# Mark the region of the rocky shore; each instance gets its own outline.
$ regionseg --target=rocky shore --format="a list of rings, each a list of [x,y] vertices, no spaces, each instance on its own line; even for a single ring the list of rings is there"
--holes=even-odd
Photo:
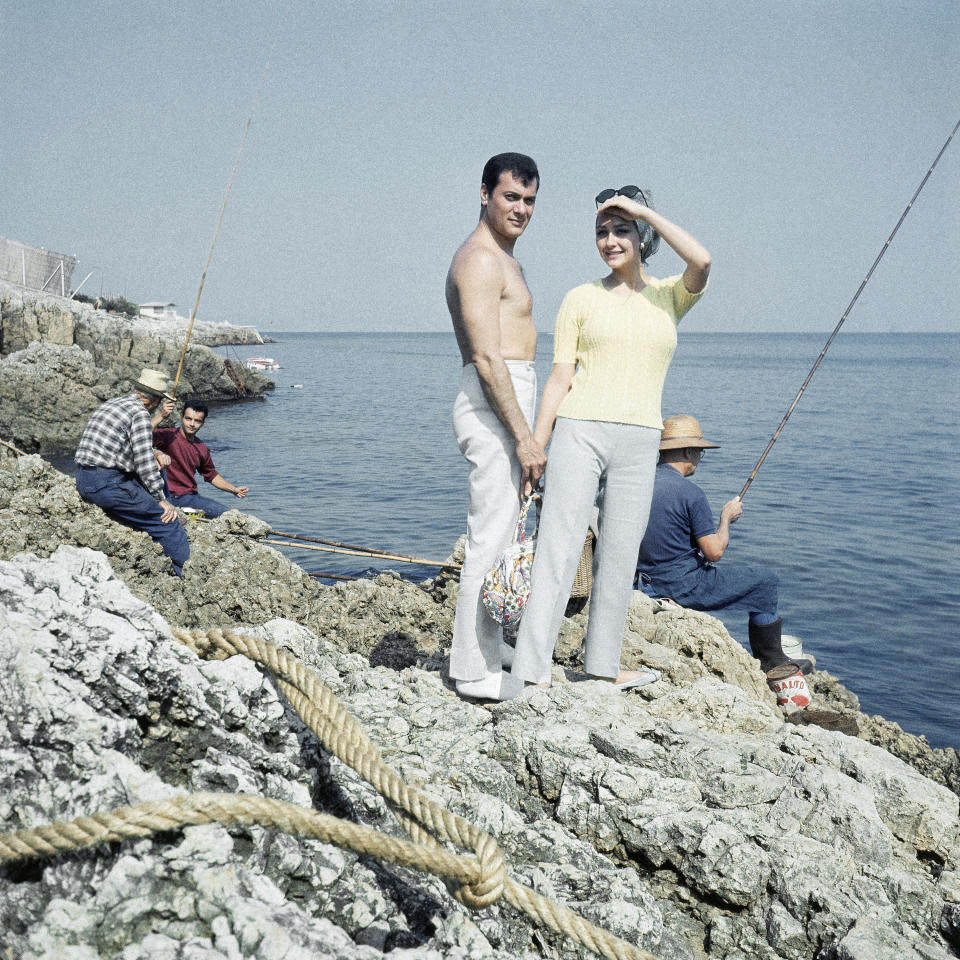
[[[91,413],[102,401],[125,392],[143,367],[163,369],[174,376],[186,332],[176,325],[150,318],[131,318],[95,310],[91,305],[0,282],[0,437],[29,452],[54,453],[74,448]],[[207,401],[221,402],[262,397],[274,384],[262,374],[215,354],[205,343],[216,346],[228,342],[262,342],[254,329],[197,323],[194,330],[178,388],[178,396],[196,395]]]
[[[458,699],[445,673],[457,585],[451,577],[416,586],[393,575],[323,587],[263,542],[268,525],[233,510],[211,523],[189,523],[192,556],[180,581],[150,538],[116,524],[77,497],[72,482],[35,456],[0,456],[0,680],[2,687],[0,833],[198,791],[257,794],[405,837],[390,802],[313,738],[268,672],[241,656],[205,661],[173,639],[171,627],[229,628],[274,642],[310,667],[358,719],[390,765],[431,799],[490,833],[504,852],[509,875],[662,960],[940,960],[960,956],[960,758],[955,750],[937,750],[882,718],[860,715],[855,697],[824,671],[812,685],[818,702],[856,717],[859,737],[785,721],[756,664],[715,618],[635,597],[625,635],[624,664],[649,663],[664,672],[659,683],[623,695],[578,673],[584,614],[565,620],[551,687],[493,707]],[[269,829],[208,824],[53,857],[0,864],[0,946],[21,959],[311,958],[593,957],[592,953],[500,901],[476,912],[461,905],[438,878],[330,844]]]

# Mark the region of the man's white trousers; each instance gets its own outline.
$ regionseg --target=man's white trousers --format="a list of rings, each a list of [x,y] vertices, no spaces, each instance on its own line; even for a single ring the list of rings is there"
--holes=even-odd
[[[521,469],[515,453],[515,440],[489,406],[474,364],[463,366],[460,389],[454,405],[453,424],[459,448],[469,465],[467,534],[464,563],[461,572],[449,669],[450,677],[456,680],[476,680],[501,671],[501,627],[487,613],[481,598],[482,581],[499,554],[510,542],[518,518]],[[532,428],[536,399],[536,375],[531,361],[506,360],[520,410]]]

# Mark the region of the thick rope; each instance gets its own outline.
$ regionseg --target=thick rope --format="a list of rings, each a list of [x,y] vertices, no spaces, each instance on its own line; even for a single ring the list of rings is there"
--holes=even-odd
[[[0,862],[55,855],[187,826],[216,822],[226,826],[261,826],[334,844],[445,878],[458,900],[474,910],[494,904],[501,896],[542,925],[571,938],[609,960],[657,960],[651,954],[586,921],[576,913],[507,877],[504,854],[493,837],[409,787],[383,760],[378,748],[335,696],[310,669],[272,643],[230,631],[174,629],[174,636],[202,658],[222,660],[240,653],[274,672],[280,687],[302,720],[329,752],[352,768],[398,809],[399,819],[415,842],[402,840],[360,825],[285,802],[257,796],[208,793],[185,795],[0,835]],[[473,856],[454,853],[441,846],[441,840],[472,851]]]
[[[208,793],[201,792],[114,810],[30,830],[0,836],[0,858],[6,860],[53,855],[112,842],[144,837],[189,825],[219,823],[228,826],[263,826],[348,847],[356,852],[379,856],[392,862],[450,876],[469,882],[476,874],[468,861],[444,850],[431,850],[426,857],[422,846],[389,836],[372,829],[281,801],[252,795]]]

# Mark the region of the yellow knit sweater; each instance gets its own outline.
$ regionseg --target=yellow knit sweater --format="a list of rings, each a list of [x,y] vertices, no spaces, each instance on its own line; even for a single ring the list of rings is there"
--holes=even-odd
[[[570,390],[558,408],[558,416],[575,419],[619,422],[661,429],[661,396],[664,379],[676,345],[676,325],[702,295],[688,293],[681,274],[661,280],[655,279],[642,290],[623,299],[607,291],[599,280],[576,287],[565,296],[555,326],[554,363],[576,363],[577,367]]]

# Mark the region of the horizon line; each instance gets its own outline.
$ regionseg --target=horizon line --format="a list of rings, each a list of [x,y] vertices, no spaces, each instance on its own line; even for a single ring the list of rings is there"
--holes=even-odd
[[[454,330],[399,330],[390,328],[386,329],[291,329],[270,331],[251,323],[239,326],[251,326],[264,336],[273,333],[340,333],[357,335],[374,334],[407,334],[455,336]],[[754,335],[758,334],[828,336],[833,330],[794,331],[754,329],[746,330],[688,330],[683,333],[690,335],[728,335],[735,334]],[[912,331],[894,330],[849,330],[844,332],[849,336],[872,335],[895,335],[900,336],[923,335],[960,335],[960,328],[952,329],[916,330]],[[537,330],[538,336],[553,336],[553,330]]]

